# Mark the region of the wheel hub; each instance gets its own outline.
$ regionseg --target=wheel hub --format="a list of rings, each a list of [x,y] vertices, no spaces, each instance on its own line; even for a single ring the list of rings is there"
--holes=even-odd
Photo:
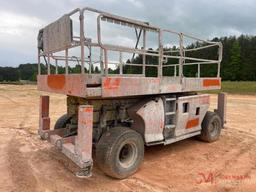
[[[134,143],[128,143],[124,144],[120,149],[119,156],[119,163],[123,166],[121,167],[127,168],[131,166],[136,160],[137,154],[137,149]]]

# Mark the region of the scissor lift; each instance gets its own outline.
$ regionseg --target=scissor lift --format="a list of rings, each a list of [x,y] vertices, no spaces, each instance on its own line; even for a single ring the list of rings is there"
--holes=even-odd
[[[225,94],[221,93],[218,98],[218,108],[213,112],[208,112],[210,98],[208,94],[197,94],[198,91],[221,89],[220,66],[222,55],[222,45],[218,42],[205,41],[185,34],[157,27],[148,23],[122,17],[86,7],[72,11],[39,31],[38,38],[38,73],[37,80],[38,90],[47,92],[58,93],[67,95],[67,113],[58,119],[53,129],[50,129],[49,104],[49,96],[41,95],[40,100],[39,134],[41,138],[49,141],[81,168],[76,176],[83,177],[90,177],[93,163],[91,150],[96,149],[96,160],[101,170],[110,176],[122,179],[136,172],[143,158],[145,145],[168,144],[198,135],[204,141],[211,142],[218,139],[225,120],[225,107],[226,99]],[[107,22],[122,27],[134,28],[136,33],[136,42],[134,47],[123,46],[104,43],[102,33],[102,22]],[[217,47],[216,59],[207,59],[185,56],[189,53],[212,48]],[[91,27],[86,24],[87,13],[96,15],[96,40],[89,38],[85,30]],[[202,77],[200,71],[203,65],[216,65],[216,77]],[[166,35],[177,37],[177,49],[164,49],[164,41]],[[147,49],[147,33],[153,33],[157,35],[157,46],[155,50]],[[197,66],[197,71],[193,77],[186,77],[183,72],[185,66]],[[185,47],[184,42],[186,38],[199,42],[202,46],[189,49]],[[140,74],[131,74],[124,69],[128,67],[140,67]],[[71,74],[69,65],[75,62],[79,68],[79,73]],[[115,52],[119,58],[117,62],[113,62],[109,52]],[[97,61],[93,61],[93,49],[97,49],[99,56]],[[123,62],[127,53],[133,55],[130,62]],[[155,76],[148,75],[149,68],[153,68],[157,71]],[[149,63],[147,57],[156,57],[157,63]],[[134,55],[141,57],[142,63],[134,62]],[[60,74],[60,62],[64,62],[64,74]],[[75,24],[78,24],[79,35],[75,36]],[[98,66],[100,70],[96,74],[93,70],[93,66]],[[75,47],[78,51],[76,56],[70,54]],[[116,66],[115,75],[109,72],[114,69],[112,65]],[[177,63],[169,63],[170,59],[176,59]],[[172,74],[164,71],[171,68]],[[142,48],[137,47],[142,42]]]

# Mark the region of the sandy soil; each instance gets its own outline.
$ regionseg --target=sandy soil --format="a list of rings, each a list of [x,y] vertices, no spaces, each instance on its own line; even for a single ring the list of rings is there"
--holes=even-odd
[[[76,168],[72,162],[63,155],[58,152],[48,143],[39,139],[37,135],[38,117],[38,103],[40,93],[37,91],[35,86],[29,85],[24,86],[4,85],[0,85],[0,114],[1,118],[0,125],[0,191],[29,191],[33,192],[42,191],[48,192],[53,191],[143,191],[151,191],[155,192],[168,191],[172,192],[197,191],[256,191],[256,129],[255,125],[256,115],[256,96],[228,95],[228,111],[226,129],[223,130],[220,140],[214,143],[204,143],[192,138],[167,146],[158,146],[146,148],[145,159],[138,172],[130,178],[123,180],[116,180],[104,175],[95,165],[92,178],[86,179],[82,179],[76,178],[73,174]],[[52,124],[56,118],[65,112],[65,96],[51,94],[51,107],[50,112],[52,119]],[[216,104],[216,95],[211,95],[213,109]]]

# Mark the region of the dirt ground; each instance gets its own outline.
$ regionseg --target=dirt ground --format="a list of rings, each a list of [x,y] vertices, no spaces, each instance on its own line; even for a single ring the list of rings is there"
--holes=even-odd
[[[151,191],[155,192],[168,191],[172,192],[199,191],[256,191],[256,128],[255,124],[256,116],[256,96],[228,95],[228,99],[227,122],[226,127],[222,132],[220,140],[214,143],[204,143],[192,138],[167,146],[158,146],[146,148],[145,157],[144,161],[138,172],[127,179],[121,180],[116,180],[104,175],[95,165],[93,171],[93,176],[88,179],[80,179],[74,176],[74,172],[76,168],[72,162],[63,155],[58,152],[48,143],[39,139],[37,135],[38,117],[38,103],[40,93],[36,90],[36,86],[30,85],[17,86],[13,85],[0,85],[0,114],[1,118],[0,125],[0,191],[27,191],[32,192],[43,191],[47,192],[56,191],[102,191],[106,192],[111,191]],[[52,125],[58,117],[65,112],[65,96],[59,95],[51,94],[50,112]],[[212,104],[212,110],[216,104],[216,95],[211,95]]]

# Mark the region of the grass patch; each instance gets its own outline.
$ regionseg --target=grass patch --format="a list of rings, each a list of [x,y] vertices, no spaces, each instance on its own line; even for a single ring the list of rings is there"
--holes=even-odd
[[[36,82],[34,81],[21,80],[19,81],[0,81],[0,84],[4,84],[17,85],[28,85],[26,84],[31,85],[36,85]]]
[[[256,81],[223,81],[222,84],[222,88],[221,90],[205,91],[202,92],[206,93],[214,93],[225,92],[233,94],[243,94],[256,95]]]

